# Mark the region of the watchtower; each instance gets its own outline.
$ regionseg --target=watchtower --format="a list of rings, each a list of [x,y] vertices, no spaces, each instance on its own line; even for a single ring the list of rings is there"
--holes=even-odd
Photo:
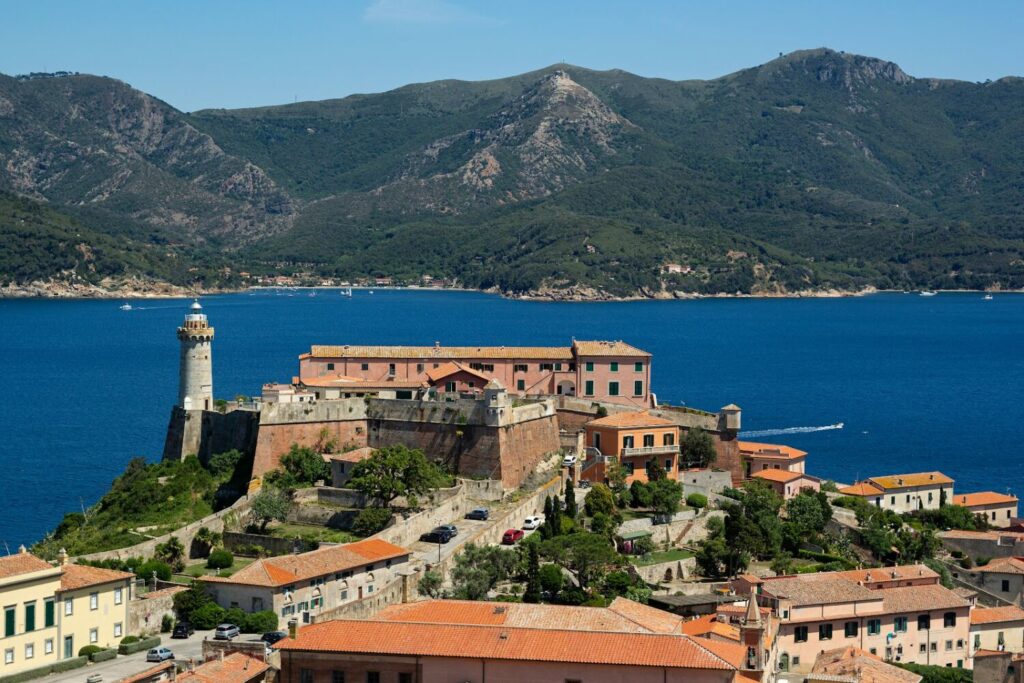
[[[178,405],[185,410],[213,410],[212,370],[212,341],[214,337],[214,328],[210,326],[207,317],[198,301],[194,300],[181,326],[177,328],[177,336],[180,342],[180,375]]]

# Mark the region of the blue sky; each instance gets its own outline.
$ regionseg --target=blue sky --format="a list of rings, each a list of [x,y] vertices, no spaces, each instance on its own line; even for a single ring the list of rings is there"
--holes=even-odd
[[[526,0],[472,3],[461,0],[339,0],[335,2],[191,1],[113,1],[0,0],[0,73],[69,70],[117,77],[186,111],[212,107],[242,107],[339,97],[358,92],[378,92],[408,83],[450,78],[474,80],[503,77],[563,61],[596,69],[622,68],[642,75],[674,79],[711,78],[770,60],[781,52],[823,46],[893,60],[911,75],[980,80],[1024,73],[1024,0],[988,0],[982,3],[940,0],[775,1],[635,2]]]

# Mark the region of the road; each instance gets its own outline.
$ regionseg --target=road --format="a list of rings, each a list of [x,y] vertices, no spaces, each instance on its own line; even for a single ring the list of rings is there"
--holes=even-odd
[[[46,683],[83,683],[87,677],[96,674],[102,675],[103,683],[110,683],[143,671],[155,665],[155,663],[146,663],[146,650],[131,655],[119,656],[115,659],[52,675],[45,679]],[[168,635],[162,635],[162,646],[171,649],[177,661],[186,661],[191,658],[197,660],[201,657],[203,640],[207,637],[213,638],[213,631],[197,632],[187,639],[170,639]],[[243,640],[252,636],[242,635]]]

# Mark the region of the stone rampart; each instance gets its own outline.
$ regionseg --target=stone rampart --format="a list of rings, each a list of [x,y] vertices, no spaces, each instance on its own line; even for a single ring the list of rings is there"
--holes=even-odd
[[[360,447],[368,445],[367,436],[367,400],[360,398],[353,398],[307,403],[266,403],[262,405],[259,420],[259,434],[255,446],[253,476],[259,476],[278,467],[282,455],[287,453],[292,444],[311,448],[327,440],[334,440],[339,447],[352,446]]]
[[[128,605],[128,621],[125,635],[133,635],[138,636],[159,633],[164,615],[175,616],[173,604],[173,599],[176,594],[188,589],[184,585],[150,592],[131,600]]]
[[[211,455],[235,449],[245,453],[252,453],[256,447],[259,428],[260,413],[253,410],[234,409],[224,412],[205,410],[186,410],[175,405],[171,412],[164,445],[163,460],[183,460],[187,455],[196,454],[204,464]]]

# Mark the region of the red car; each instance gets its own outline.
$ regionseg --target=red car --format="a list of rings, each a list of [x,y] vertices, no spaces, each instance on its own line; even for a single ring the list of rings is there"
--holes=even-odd
[[[519,529],[509,529],[504,534],[502,538],[502,544],[508,545],[512,545],[524,538],[525,534],[523,530]]]

